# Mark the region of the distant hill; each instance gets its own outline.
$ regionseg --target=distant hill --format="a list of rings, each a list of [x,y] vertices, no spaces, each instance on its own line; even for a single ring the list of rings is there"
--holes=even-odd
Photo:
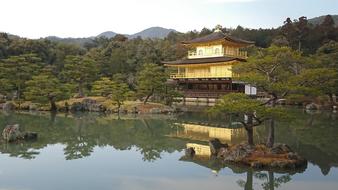
[[[326,16],[325,14],[325,16],[321,16],[313,18],[308,20],[309,22],[310,23],[314,25],[318,25],[322,23],[324,20]],[[335,25],[337,28],[338,24],[338,15],[331,15],[335,22]]]
[[[76,44],[82,46],[86,43],[91,42],[93,39],[93,37],[83,38],[62,38],[55,36],[49,36],[44,39],[47,39],[51,41],[60,42],[61,42],[69,44]]]
[[[111,31],[107,31],[105,32],[104,32],[96,36],[97,37],[104,37],[111,38],[117,35],[117,33]]]
[[[172,29],[168,29],[160,27],[151,27],[140,32],[133,34],[129,35],[127,34],[122,34],[124,35],[130,39],[137,38],[135,37],[140,37],[144,39],[149,38],[155,38],[162,39],[166,37],[171,32],[177,30]],[[55,36],[51,36],[44,38],[52,41],[61,42],[71,44],[76,44],[82,46],[86,43],[90,42],[96,37],[104,37],[111,38],[119,34],[112,31],[106,31],[96,36],[85,38],[62,38]]]
[[[177,31],[173,29],[168,29],[160,27],[153,27],[146,29],[142,31],[129,36],[129,38],[134,38],[138,37],[145,38],[157,38],[162,39],[168,36],[169,33],[175,31],[173,32]]]
[[[177,31],[173,29],[169,29],[161,27],[151,27],[139,32],[138,32],[134,34],[122,34],[131,39],[139,37],[140,37],[144,39],[149,38],[155,38],[162,39],[168,36],[169,33],[173,31],[175,32]],[[104,37],[111,38],[118,34],[112,31],[106,31],[96,36],[85,38],[62,38],[54,36],[50,36],[45,38],[48,39],[52,41],[56,41],[61,42],[72,44],[77,44],[81,46],[83,46],[85,43],[90,42],[96,37]],[[322,23],[323,22],[326,15],[317,17],[309,19],[308,18],[309,23],[312,23],[313,25],[317,25]],[[335,26],[338,26],[338,15],[332,15],[333,18],[335,22]]]

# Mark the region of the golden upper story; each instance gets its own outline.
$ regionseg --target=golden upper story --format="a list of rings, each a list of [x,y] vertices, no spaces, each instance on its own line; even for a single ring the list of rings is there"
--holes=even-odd
[[[191,40],[182,42],[183,45],[187,46],[190,50],[188,54],[186,59],[169,62],[164,62],[166,66],[175,68],[178,70],[169,77],[173,79],[188,78],[233,78],[232,65],[240,61],[245,61],[247,58],[247,52],[241,49],[247,47],[253,44],[253,42],[247,41],[229,36],[230,35],[225,34],[219,30],[216,30],[215,32],[209,35]]]

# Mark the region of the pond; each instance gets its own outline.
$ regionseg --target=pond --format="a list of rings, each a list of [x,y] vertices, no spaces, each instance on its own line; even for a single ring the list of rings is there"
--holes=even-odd
[[[327,190],[338,189],[338,115],[329,112],[305,113],[301,110],[289,109],[294,117],[287,122],[280,122],[276,124],[276,142],[287,143],[294,150],[309,161],[307,167],[298,171],[287,173],[280,173],[273,171],[256,171],[238,166],[221,164],[214,160],[209,160],[203,151],[195,159],[188,159],[184,157],[184,150],[189,143],[202,147],[207,144],[209,139],[217,138],[232,145],[246,140],[245,131],[240,128],[236,118],[213,118],[202,113],[187,113],[179,115],[146,115],[140,116],[128,115],[119,117],[115,115],[103,115],[91,113],[81,114],[19,113],[0,113],[0,131],[8,124],[18,123],[26,131],[33,131],[39,133],[38,141],[10,144],[0,143],[0,190],[17,190],[30,189],[34,190],[87,189],[112,189],[116,190],[151,189],[171,190],[176,189],[270,189],[292,189],[303,190],[316,189]],[[268,131],[267,126],[263,125],[255,128],[255,142],[264,142]]]

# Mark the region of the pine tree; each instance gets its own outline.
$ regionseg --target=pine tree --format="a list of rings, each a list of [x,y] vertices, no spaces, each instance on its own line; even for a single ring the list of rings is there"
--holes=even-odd
[[[17,94],[15,95],[18,100],[21,100],[22,92],[25,87],[25,82],[31,79],[33,75],[37,73],[41,67],[42,63],[40,58],[39,58],[34,54],[25,54],[17,56],[12,56],[6,59],[0,60],[0,77],[1,77],[0,81],[2,93],[6,94],[10,94],[14,91]]]
[[[144,100],[144,104],[146,104],[150,97],[157,93],[161,93],[165,84],[167,78],[165,73],[162,67],[155,64],[145,64],[139,72],[138,71],[137,78],[138,84],[137,88],[137,92],[140,97],[145,97]]]
[[[68,97],[69,93],[68,92],[69,89],[67,85],[63,84],[61,84],[59,80],[53,75],[52,74],[47,72],[44,72],[32,78],[32,79],[26,82],[27,87],[25,90],[24,94],[26,99],[28,100],[32,100],[33,102],[42,103],[47,103],[47,101],[50,105],[50,109],[51,111],[55,111],[57,110],[56,103],[57,100]]]
[[[86,85],[89,85],[95,80],[98,73],[98,69],[93,60],[88,57],[84,56],[67,56],[65,59],[65,63],[63,71],[61,75],[62,76],[64,80],[77,84],[78,92],[80,97],[84,97],[84,89]]]
[[[93,87],[93,92],[95,95],[99,95],[107,97],[111,99],[117,106],[118,112],[119,112],[121,107],[123,104],[131,94],[131,92],[127,84],[122,79],[122,75],[118,74],[116,74],[115,76],[114,74],[114,79],[112,80],[106,77],[103,77],[99,80],[94,82]]]

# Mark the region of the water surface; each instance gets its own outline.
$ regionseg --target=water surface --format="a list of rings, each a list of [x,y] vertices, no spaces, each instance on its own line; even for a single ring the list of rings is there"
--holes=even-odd
[[[290,173],[281,173],[270,171],[263,171],[259,172],[231,165],[224,165],[214,160],[209,160],[202,156],[192,160],[184,158],[184,150],[187,143],[193,143],[201,146],[206,145],[208,140],[216,137],[227,143],[233,144],[245,141],[245,131],[239,128],[236,118],[212,118],[202,114],[186,114],[174,116],[135,116],[131,115],[118,117],[114,115],[84,114],[64,114],[52,115],[48,113],[0,113],[0,129],[9,124],[19,123],[24,130],[38,132],[40,138],[34,142],[10,144],[0,144],[0,189],[21,190],[32,189],[42,190],[53,189],[57,190],[64,189],[122,189],[159,189],[163,190],[182,189],[284,189],[318,189],[325,190],[338,189],[338,126],[337,115],[328,112],[314,113],[304,113],[300,110],[289,110],[295,117],[289,121],[277,123],[276,128],[276,141],[289,144],[292,148],[309,161],[307,168]],[[268,127],[264,125],[255,129],[255,142],[265,142]]]

